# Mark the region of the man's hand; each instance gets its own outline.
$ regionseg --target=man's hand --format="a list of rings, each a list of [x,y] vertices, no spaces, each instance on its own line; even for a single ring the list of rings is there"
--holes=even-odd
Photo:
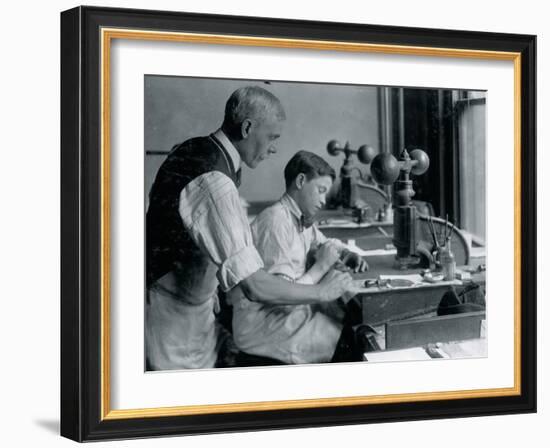
[[[323,269],[326,273],[339,259],[340,253],[335,242],[329,240],[322,245],[318,250],[316,254],[316,261]]]
[[[363,272],[369,269],[368,263],[358,254],[354,252],[350,251],[346,251],[343,255],[342,262],[356,273],[359,272]]]
[[[322,302],[332,301],[337,299],[347,292],[353,290],[353,286],[352,279],[350,274],[335,270],[330,270],[323,278],[318,285],[320,289],[320,298]]]

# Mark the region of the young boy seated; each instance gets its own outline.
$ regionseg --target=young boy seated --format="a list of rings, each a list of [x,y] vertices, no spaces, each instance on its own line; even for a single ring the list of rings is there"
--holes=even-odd
[[[281,199],[258,215],[251,227],[255,245],[264,262],[265,268],[269,273],[278,275],[291,282],[306,284],[316,284],[326,275],[330,275],[336,264],[344,264],[356,272],[367,270],[367,264],[359,255],[348,250],[345,245],[337,240],[327,239],[313,222],[315,215],[325,205],[326,197],[335,178],[335,172],[325,160],[311,152],[300,151],[294,155],[285,168],[286,191]],[[322,303],[297,303],[293,305],[278,305],[255,302],[253,297],[240,296],[233,301],[233,330],[235,343],[239,349],[247,354],[271,358],[289,364],[329,362],[333,360],[351,360],[344,354],[335,353],[336,348],[350,345],[339,343],[344,326],[342,318],[328,312]],[[310,252],[315,252],[315,261],[311,267],[305,268]]]

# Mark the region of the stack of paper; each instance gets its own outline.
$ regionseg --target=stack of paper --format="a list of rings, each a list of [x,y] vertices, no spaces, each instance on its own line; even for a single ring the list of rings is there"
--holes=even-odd
[[[432,359],[422,347],[415,347],[406,349],[369,352],[364,353],[364,360],[371,362],[405,361],[428,360]]]

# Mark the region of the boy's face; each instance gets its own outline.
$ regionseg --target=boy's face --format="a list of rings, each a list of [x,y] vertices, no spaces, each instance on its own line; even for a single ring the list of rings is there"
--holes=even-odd
[[[301,182],[298,182],[299,185],[297,190],[296,201],[306,219],[310,219],[314,217],[319,210],[323,208],[326,202],[326,197],[333,183],[331,176],[322,176],[307,180],[303,174],[299,175],[304,177]]]

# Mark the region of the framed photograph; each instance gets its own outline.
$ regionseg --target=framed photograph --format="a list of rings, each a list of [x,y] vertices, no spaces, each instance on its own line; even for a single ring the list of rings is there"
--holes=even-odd
[[[83,441],[536,412],[536,121],[535,36],[91,7],[79,7],[61,13],[61,321],[61,435]]]

